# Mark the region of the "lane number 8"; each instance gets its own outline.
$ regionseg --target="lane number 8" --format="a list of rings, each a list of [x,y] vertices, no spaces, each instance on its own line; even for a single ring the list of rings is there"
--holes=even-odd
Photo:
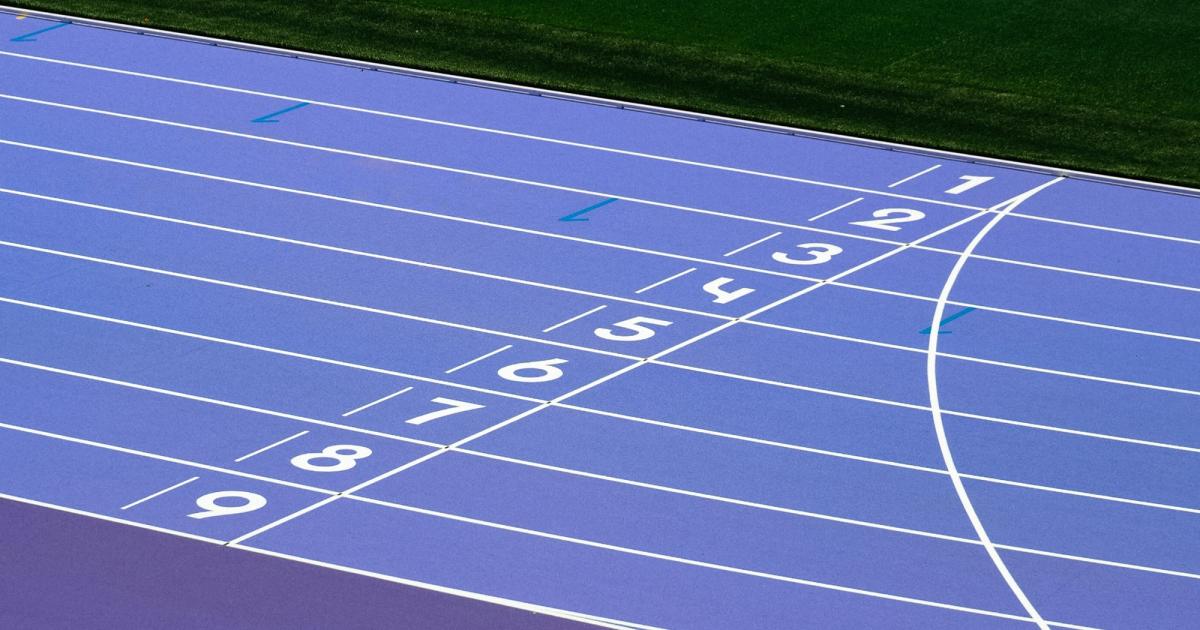
[[[337,445],[329,446],[316,453],[308,453],[296,456],[291,459],[292,465],[303,470],[315,472],[339,472],[349,470],[356,466],[358,460],[368,457],[372,454],[371,449],[359,445]],[[333,463],[323,463],[328,461]]]

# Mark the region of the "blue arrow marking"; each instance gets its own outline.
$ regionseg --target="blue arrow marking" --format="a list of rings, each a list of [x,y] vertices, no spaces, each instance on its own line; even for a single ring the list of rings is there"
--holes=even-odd
[[[64,27],[69,26],[70,22],[64,22],[32,32],[26,34],[11,38],[10,41],[15,42],[32,42],[37,41],[34,36]]]
[[[250,122],[259,123],[275,123],[280,122],[272,118],[300,108],[309,105],[308,101],[300,103],[265,115],[254,119]]]
[[[588,221],[588,218],[579,218],[584,214],[616,201],[619,200],[616,198],[610,198],[564,216],[560,217],[559,221]]]
[[[941,320],[939,327],[939,334],[950,334],[951,332],[940,328],[942,326],[975,310],[975,307],[966,307],[954,314]],[[932,326],[919,330],[919,334],[931,334],[932,330]]]

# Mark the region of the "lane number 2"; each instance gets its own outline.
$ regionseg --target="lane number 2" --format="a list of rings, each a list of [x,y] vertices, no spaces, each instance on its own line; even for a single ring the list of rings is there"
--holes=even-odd
[[[855,225],[888,231],[898,231],[902,229],[896,224],[908,223],[924,219],[926,215],[921,211],[903,208],[885,208],[876,210],[872,213],[873,219],[851,222],[851,225]]]

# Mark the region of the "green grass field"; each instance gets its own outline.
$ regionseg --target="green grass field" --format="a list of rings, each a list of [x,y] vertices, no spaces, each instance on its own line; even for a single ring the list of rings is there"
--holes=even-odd
[[[672,107],[1057,166],[1200,186],[1200,3],[1183,1],[1003,0],[885,2],[880,0],[617,2],[573,0],[430,0],[425,2],[280,0],[238,1],[64,0],[15,2],[21,6]]]

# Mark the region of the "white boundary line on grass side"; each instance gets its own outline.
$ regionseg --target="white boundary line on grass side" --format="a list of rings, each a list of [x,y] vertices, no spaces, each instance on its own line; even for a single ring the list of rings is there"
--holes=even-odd
[[[383,63],[371,62],[199,35],[194,35],[109,21],[78,17],[59,13],[0,5],[0,12],[82,25],[119,32],[201,44],[345,67],[377,70],[399,75],[522,94],[551,97],[577,103],[617,108],[749,130],[822,140],[849,145],[893,151],[933,158],[949,159],[965,163],[989,165],[1017,170],[1105,183],[1146,190],[1153,190],[1200,198],[1200,189],[1015,161],[852,136],[783,125],[750,121],[730,117],[638,103],[611,98],[588,96],[557,90],[546,89]],[[43,59],[54,63],[61,60]]]

